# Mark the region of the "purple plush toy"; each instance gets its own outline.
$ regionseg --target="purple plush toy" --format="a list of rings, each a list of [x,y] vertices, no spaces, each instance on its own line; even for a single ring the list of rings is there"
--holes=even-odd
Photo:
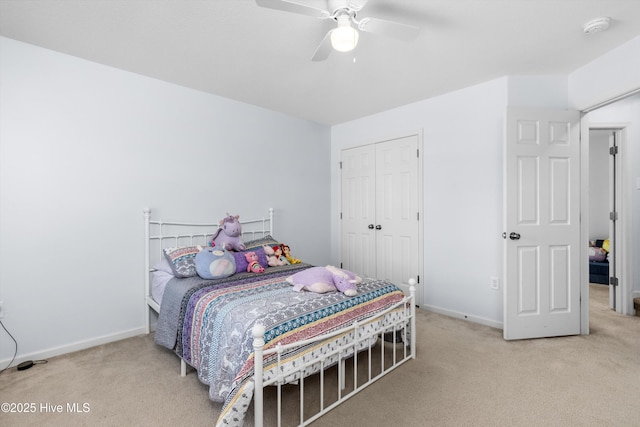
[[[298,291],[306,290],[317,293],[324,293],[338,290],[348,296],[355,296],[357,293],[357,284],[361,282],[361,278],[352,272],[334,267],[329,265],[325,267],[312,267],[301,271],[287,278],[286,281],[293,285],[293,290]]]
[[[221,220],[220,219],[219,228],[213,236],[211,240],[211,246],[218,247],[227,250],[242,251],[246,249],[241,239],[242,233],[241,225],[239,221],[239,215],[233,216],[227,213],[227,217]]]

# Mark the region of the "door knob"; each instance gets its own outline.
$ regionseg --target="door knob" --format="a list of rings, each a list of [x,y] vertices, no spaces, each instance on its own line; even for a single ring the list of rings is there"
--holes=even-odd
[[[381,230],[382,229],[381,225],[376,225],[376,230]]]
[[[374,224],[369,224],[368,227],[369,229],[373,229],[374,228]]]
[[[519,233],[512,232],[511,234],[510,232],[509,238],[512,240],[519,240],[521,236],[520,235]]]

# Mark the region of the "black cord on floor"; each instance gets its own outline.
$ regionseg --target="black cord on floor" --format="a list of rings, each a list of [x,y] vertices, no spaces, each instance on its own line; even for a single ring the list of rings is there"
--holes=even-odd
[[[16,340],[13,336],[7,329],[1,320],[0,321],[0,325],[5,331],[13,341],[15,346],[15,350],[12,358],[8,365],[4,368],[5,369],[0,370],[0,374],[1,374],[10,367],[13,362],[14,361],[17,354],[18,346],[18,344]],[[41,363],[43,362],[41,361],[37,361]]]

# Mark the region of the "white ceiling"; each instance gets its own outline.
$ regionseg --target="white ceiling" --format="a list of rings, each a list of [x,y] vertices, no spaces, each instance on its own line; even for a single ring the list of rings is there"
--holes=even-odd
[[[640,0],[371,0],[357,17],[373,17],[415,25],[421,28],[420,36],[410,43],[361,32],[359,46],[351,53],[333,52],[325,62],[312,62],[310,58],[333,22],[260,7],[252,0],[0,0],[0,35],[122,69],[325,124],[333,125],[507,75],[567,74],[640,34]],[[613,20],[609,31],[587,35],[582,30],[586,21],[606,15]],[[298,1],[322,8],[324,0]]]

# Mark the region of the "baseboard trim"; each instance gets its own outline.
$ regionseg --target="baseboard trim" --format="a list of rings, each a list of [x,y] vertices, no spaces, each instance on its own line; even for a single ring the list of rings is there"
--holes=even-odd
[[[451,317],[469,321],[502,330],[503,328],[503,322],[498,322],[493,320],[478,316],[471,315],[456,311],[439,307],[424,304],[420,307],[426,310]]]
[[[9,367],[13,367],[27,360],[42,360],[70,353],[113,342],[137,336],[146,334],[145,327],[141,327],[117,333],[94,338],[44,350],[27,354],[17,355],[15,359]],[[0,361],[0,368],[4,367],[11,361],[11,357]]]

